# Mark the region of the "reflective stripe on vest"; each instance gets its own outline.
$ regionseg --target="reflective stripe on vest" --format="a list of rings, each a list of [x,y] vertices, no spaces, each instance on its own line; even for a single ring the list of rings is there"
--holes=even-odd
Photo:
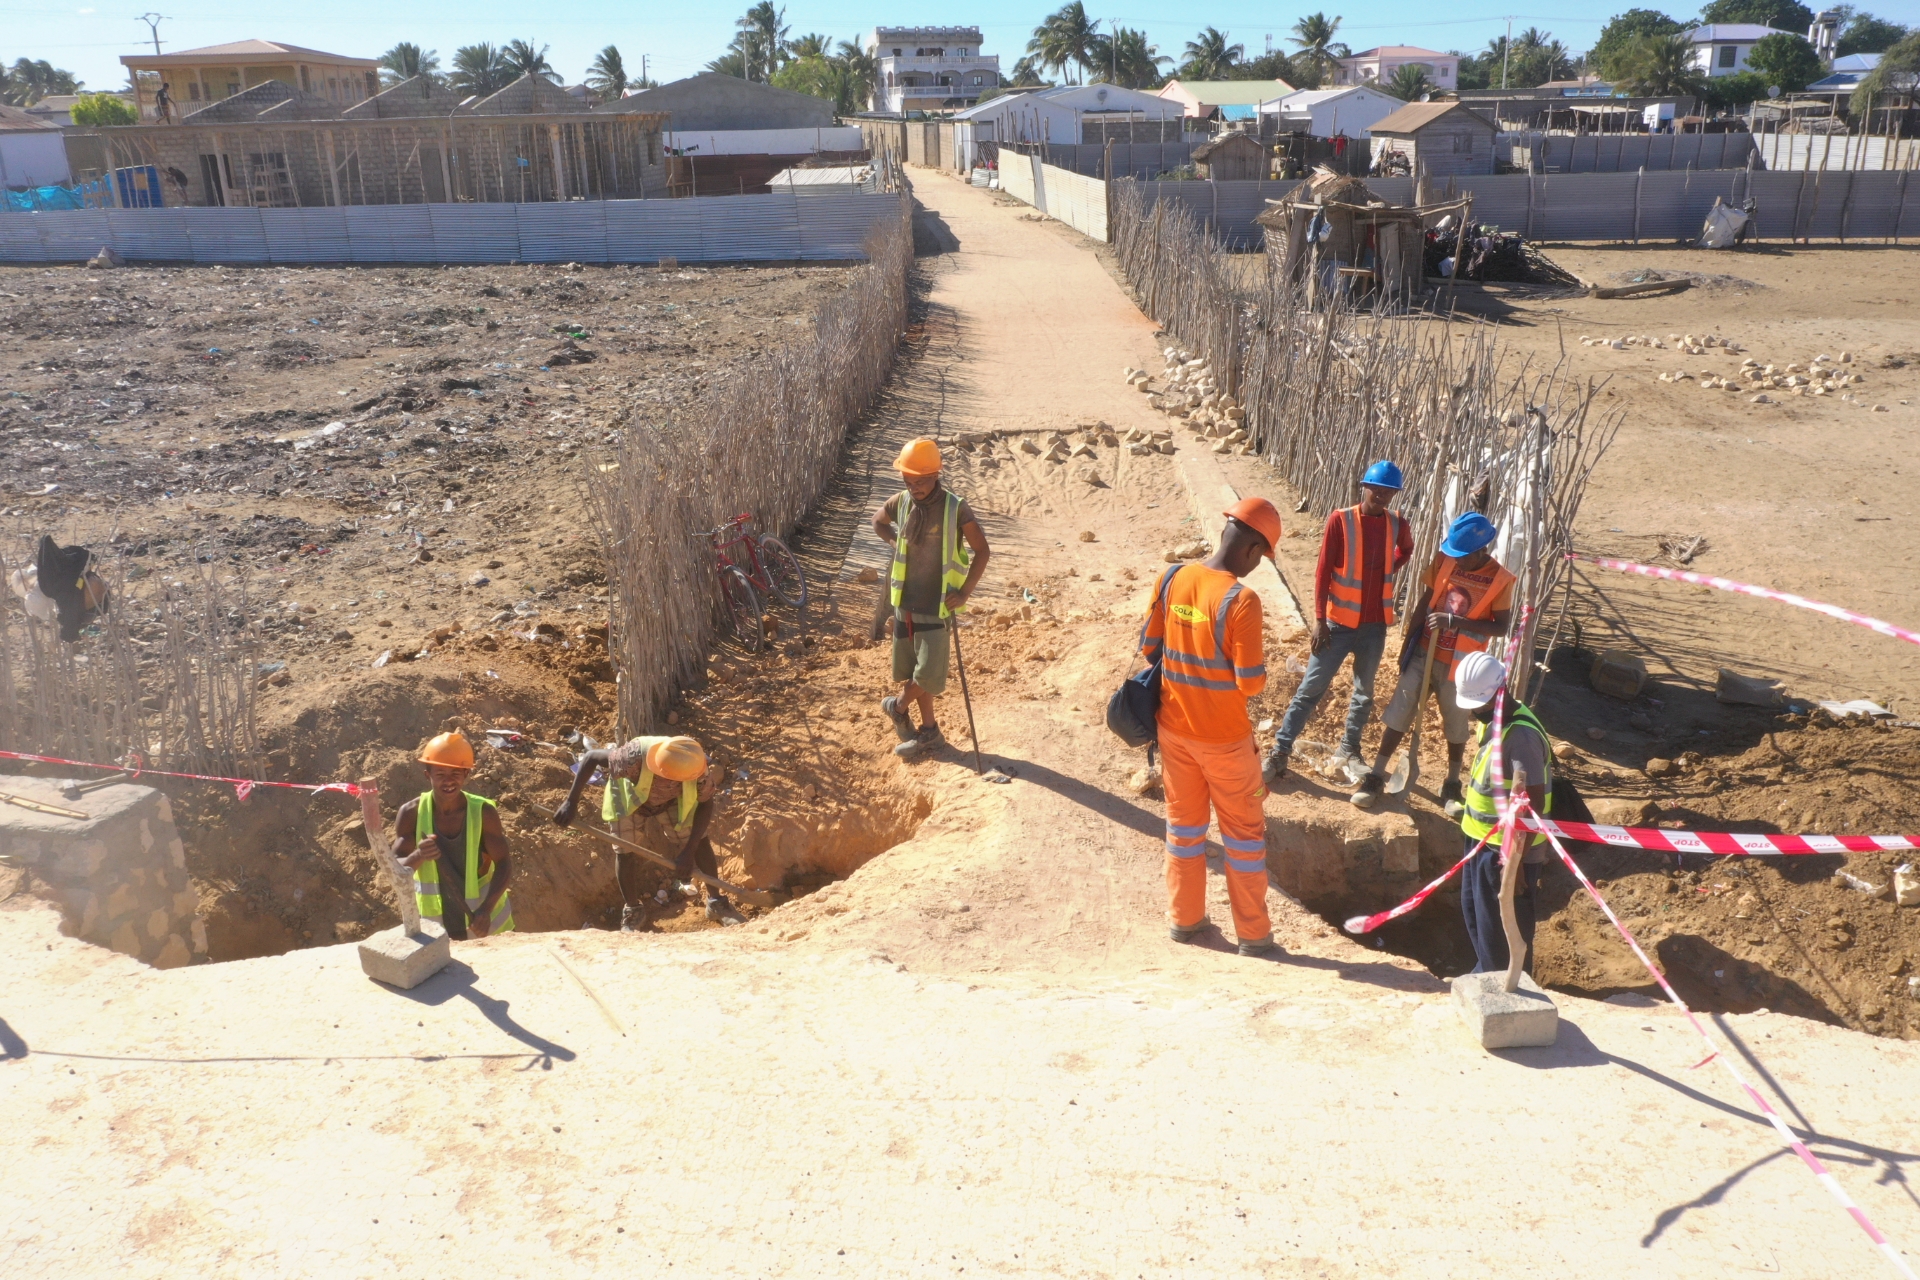
[[[1225,653],[1225,630],[1232,605],[1244,588],[1244,584],[1236,581],[1221,597],[1212,620],[1213,655],[1205,656],[1181,648],[1174,642],[1174,623],[1177,618],[1192,627],[1195,623],[1176,614],[1174,609],[1190,607],[1166,605],[1163,626],[1163,680],[1211,691],[1238,692],[1238,677],[1251,678],[1264,675],[1264,666],[1237,669]],[[1170,593],[1171,577],[1161,601]],[[1189,566],[1179,566],[1174,572]]]
[[[942,527],[942,586],[938,614],[943,620],[951,614],[945,597],[964,588],[971,558],[959,535],[959,514],[961,500],[949,490],[946,497]],[[892,608],[900,609],[907,578],[907,524],[914,502],[911,493],[903,490],[895,505],[897,537],[890,573]]]
[[[1364,601],[1363,596],[1364,552],[1362,541],[1362,517],[1358,506],[1340,510],[1343,534],[1343,554],[1341,562],[1331,566],[1327,612],[1328,620],[1349,629],[1361,626]],[[1383,550],[1383,574],[1380,603],[1383,623],[1390,625],[1395,621],[1393,602],[1394,573],[1389,569],[1405,521],[1395,513],[1386,512],[1387,545]]]
[[[1461,819],[1461,829],[1466,836],[1475,840],[1485,839],[1489,845],[1499,846],[1502,841],[1497,807],[1488,777],[1493,753],[1485,749],[1486,724],[1479,729],[1481,744],[1462,796],[1465,811]],[[1552,807],[1551,740],[1533,712],[1523,704],[1513,703],[1502,736],[1503,758],[1506,738],[1517,725],[1524,725],[1540,735],[1546,778],[1528,780],[1528,787],[1540,786],[1545,788],[1547,797],[1544,816],[1550,816]],[[1531,844],[1543,843],[1544,834],[1534,834]]]
[[[637,784],[623,778],[609,777],[603,793],[602,820],[610,825],[632,813],[650,800],[655,777],[643,762],[651,747],[670,740],[665,736],[643,736],[634,740],[640,747],[642,765]],[[699,802],[697,781],[682,782],[674,826],[677,831],[689,830]]]
[[[1490,619],[1493,613],[1492,605],[1509,582],[1515,581],[1515,576],[1495,560],[1495,576],[1475,602],[1466,617],[1471,620],[1482,621]],[[1485,650],[1493,638],[1456,630],[1453,634],[1452,649],[1446,673],[1450,679],[1461,658],[1470,653]],[[1436,575],[1428,609],[1439,609],[1443,607],[1445,594],[1458,560],[1443,556],[1444,566]]]
[[[480,872],[482,829],[485,811],[494,807],[494,802],[470,793],[463,793],[467,802],[464,899],[469,916],[481,906],[490,888],[494,869],[490,865],[484,874]],[[439,859],[434,857],[413,870],[417,910],[423,919],[431,919],[444,925],[444,907],[439,879]],[[514,927],[510,889],[503,891],[492,913],[488,926],[488,935],[511,931]],[[422,794],[417,804],[416,841],[422,841],[433,834],[433,792]]]

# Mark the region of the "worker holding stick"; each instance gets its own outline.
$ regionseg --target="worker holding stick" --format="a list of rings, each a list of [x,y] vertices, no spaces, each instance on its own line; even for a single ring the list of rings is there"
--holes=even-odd
[[[1476,955],[1475,972],[1506,972],[1510,958],[1500,907],[1503,833],[1495,795],[1489,727],[1498,711],[1501,722],[1502,787],[1523,775],[1531,812],[1543,817],[1551,815],[1553,785],[1548,734],[1534,712],[1507,692],[1505,665],[1486,652],[1474,652],[1462,659],[1455,677],[1455,698],[1473,720],[1479,748],[1466,785],[1460,822],[1467,852],[1484,843],[1463,870],[1461,901],[1464,922]],[[1529,953],[1524,967],[1529,966],[1535,927],[1536,892],[1546,860],[1545,835],[1535,833],[1525,843],[1521,876],[1515,891],[1515,916]]]
[[[469,741],[457,730],[434,736],[418,756],[426,771],[431,790],[403,804],[396,817],[395,857],[411,874],[420,918],[440,923],[450,939],[482,938],[514,930],[513,910],[509,890],[513,870],[508,841],[494,802],[464,790],[475,763],[475,754]]]
[[[606,771],[601,817],[614,835],[630,843],[641,844],[651,825],[662,836],[682,844],[673,869],[677,880],[690,880],[695,869],[717,880],[718,869],[709,833],[717,806],[718,772],[697,740],[683,736],[639,736],[618,747],[591,750],[579,755],[569,795],[553,815],[555,826],[568,827],[575,817],[580,797],[597,768]],[[620,930],[634,933],[648,928],[644,891],[639,883],[641,858],[616,847],[616,876],[623,904]],[[722,925],[739,925],[743,917],[716,887],[704,884],[706,918]]]

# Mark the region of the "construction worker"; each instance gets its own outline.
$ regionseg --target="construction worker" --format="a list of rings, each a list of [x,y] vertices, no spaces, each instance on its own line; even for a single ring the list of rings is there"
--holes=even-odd
[[[1410,522],[1388,508],[1403,486],[1402,472],[1392,461],[1380,460],[1368,467],[1362,478],[1360,503],[1330,513],[1324,528],[1315,581],[1315,622],[1310,638],[1310,656],[1306,672],[1284,715],[1263,772],[1269,786],[1283,779],[1296,739],[1316,711],[1328,687],[1349,655],[1353,657],[1353,685],[1343,737],[1335,756],[1336,763],[1361,756],[1361,736],[1369,717],[1376,673],[1384,651],[1388,629],[1394,622],[1394,575],[1414,554]]]
[[[1469,511],[1454,520],[1422,582],[1420,596],[1425,604],[1401,649],[1399,680],[1382,718],[1385,727],[1374,764],[1349,799],[1356,806],[1369,809],[1385,792],[1385,774],[1394,752],[1422,710],[1419,704],[1429,641],[1435,645],[1428,686],[1439,706],[1448,753],[1448,771],[1439,796],[1449,817],[1458,816],[1462,793],[1460,778],[1468,732],[1468,717],[1455,698],[1455,673],[1460,661],[1509,629],[1515,576],[1494,559],[1489,549],[1499,533],[1485,515]]]
[[[510,886],[513,870],[508,841],[494,802],[463,790],[476,759],[469,741],[457,730],[431,738],[418,757],[427,773],[430,791],[402,805],[396,819],[396,855],[411,872],[419,916],[439,922],[451,939],[482,938],[514,930]]]
[[[606,771],[601,817],[614,835],[649,848],[656,834],[664,844],[680,843],[673,873],[678,881],[691,881],[694,869],[718,879],[717,863],[709,834],[716,809],[719,773],[697,741],[687,736],[639,736],[618,747],[591,750],[579,755],[570,792],[552,818],[563,829],[573,821],[581,794],[597,768]],[[622,899],[621,931],[644,931],[647,927],[644,889],[640,886],[641,858],[616,846],[616,877]],[[729,926],[743,922],[740,914],[711,883],[704,884],[705,914],[710,921]]]
[[[880,703],[900,739],[894,751],[904,758],[945,745],[935,718],[934,699],[945,689],[950,653],[949,621],[973,594],[991,558],[987,540],[969,505],[941,483],[942,456],[935,440],[920,437],[905,444],[895,463],[906,488],[882,505],[871,522],[876,535],[893,547],[889,596],[892,613],[892,675],[901,690]],[[918,707],[920,728],[914,726],[910,710]]]
[[[1174,566],[1161,576],[1141,634],[1140,651],[1147,661],[1162,663],[1161,699],[1156,719],[1166,805],[1170,937],[1189,942],[1207,926],[1205,845],[1210,818],[1217,816],[1222,838],[1231,912],[1240,955],[1265,955],[1275,950],[1266,900],[1265,828],[1260,760],[1246,712],[1247,699],[1265,688],[1261,599],[1239,581],[1271,555],[1281,536],[1280,516],[1268,500],[1249,497],[1230,507],[1218,549],[1205,561]]]
[[[1505,972],[1510,958],[1500,908],[1502,830],[1491,772],[1492,753],[1486,740],[1497,706],[1503,723],[1500,742],[1503,778],[1508,787],[1523,770],[1528,803],[1535,814],[1550,817],[1552,798],[1551,755],[1547,732],[1533,711],[1512,697],[1505,687],[1507,672],[1501,661],[1484,652],[1472,652],[1462,660],[1455,676],[1456,698],[1477,724],[1475,733],[1478,749],[1468,781],[1460,822],[1467,852],[1486,841],[1463,870],[1461,903],[1464,923],[1476,954],[1476,972]],[[1535,924],[1536,891],[1546,859],[1545,835],[1537,833],[1527,840],[1515,900],[1515,917],[1528,949],[1526,965],[1530,967]]]

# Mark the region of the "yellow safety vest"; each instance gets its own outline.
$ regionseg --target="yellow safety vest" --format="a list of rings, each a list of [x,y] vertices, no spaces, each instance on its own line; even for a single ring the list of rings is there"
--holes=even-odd
[[[943,620],[951,615],[945,597],[964,588],[972,556],[959,535],[960,498],[949,490],[946,494],[942,532],[942,586],[938,614]],[[902,603],[907,576],[907,523],[914,501],[910,492],[903,490],[895,505],[897,537],[890,573],[892,608],[899,609]]]
[[[645,756],[654,745],[670,740],[665,736],[642,736],[633,741],[639,744],[643,763],[637,784],[626,779],[609,776],[603,794],[602,819],[609,824],[616,823],[639,808],[651,795],[655,777],[644,763]],[[683,832],[689,830],[699,803],[698,782],[690,780],[682,783],[674,829]]]
[[[495,807],[494,802],[470,793],[463,793],[467,801],[464,900],[469,916],[481,906],[490,888],[494,870],[491,865],[483,875],[479,869],[484,811]],[[413,870],[413,877],[417,908],[422,918],[444,923],[444,910],[438,872],[439,859],[434,857]],[[489,935],[512,931],[514,927],[510,889],[502,892],[492,913],[488,926]],[[433,834],[433,792],[422,794],[417,804],[416,839],[422,841]]]
[[[1502,842],[1499,816],[1489,776],[1492,753],[1485,748],[1488,726],[1483,724],[1476,729],[1479,747],[1462,799],[1465,810],[1461,818],[1461,828],[1465,836],[1498,847]],[[1523,704],[1513,703],[1511,717],[1503,727],[1502,744],[1517,725],[1523,724],[1538,733],[1545,748],[1542,753],[1547,777],[1528,780],[1529,787],[1537,785],[1545,788],[1547,793],[1546,812],[1540,816],[1549,816],[1552,808],[1551,740],[1533,712]],[[1544,834],[1535,833],[1530,843],[1539,844],[1545,840]]]

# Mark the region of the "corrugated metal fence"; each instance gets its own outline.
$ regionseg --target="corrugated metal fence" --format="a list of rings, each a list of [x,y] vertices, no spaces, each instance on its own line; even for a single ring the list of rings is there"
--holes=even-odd
[[[1002,150],[999,158],[1001,189],[1098,241],[1108,241],[1107,183],[1043,163],[1039,156]]]
[[[1894,170],[1920,167],[1920,138],[1895,139],[1879,136],[1780,134],[1758,134],[1754,140],[1767,167],[1775,170],[1831,169],[1854,170]]]
[[[503,263],[707,261],[860,260],[864,240],[873,224],[901,216],[899,195],[850,193],[796,195],[779,194],[672,199],[519,204],[433,204],[293,209],[230,207],[0,214],[0,262],[79,262],[109,245],[128,260],[240,263]]]
[[[1650,171],[1745,168],[1754,150],[1754,136],[1743,131],[1712,134],[1591,134],[1578,136],[1527,131],[1501,133],[1496,141],[1496,154],[1519,168],[1548,173],[1630,172],[1644,167]]]
[[[1771,240],[1888,240],[1920,232],[1920,176],[1904,171],[1755,171],[1739,170],[1479,176],[1452,179],[1453,189],[1474,195],[1473,219],[1541,241],[1672,241],[1697,237],[1716,198],[1737,206],[1751,196],[1757,203],[1758,236]],[[1263,244],[1262,230],[1252,219],[1299,184],[1284,181],[1252,182],[1167,181],[1141,183],[1150,204],[1168,200],[1189,208],[1228,247],[1253,250]],[[1002,188],[1058,218],[1047,197],[1076,175],[1003,152]],[[1400,206],[1412,202],[1413,182],[1409,178],[1373,178],[1366,181],[1376,197]],[[1092,188],[1104,186],[1096,179],[1077,177]],[[1081,192],[1074,198],[1094,203],[1091,193]]]

